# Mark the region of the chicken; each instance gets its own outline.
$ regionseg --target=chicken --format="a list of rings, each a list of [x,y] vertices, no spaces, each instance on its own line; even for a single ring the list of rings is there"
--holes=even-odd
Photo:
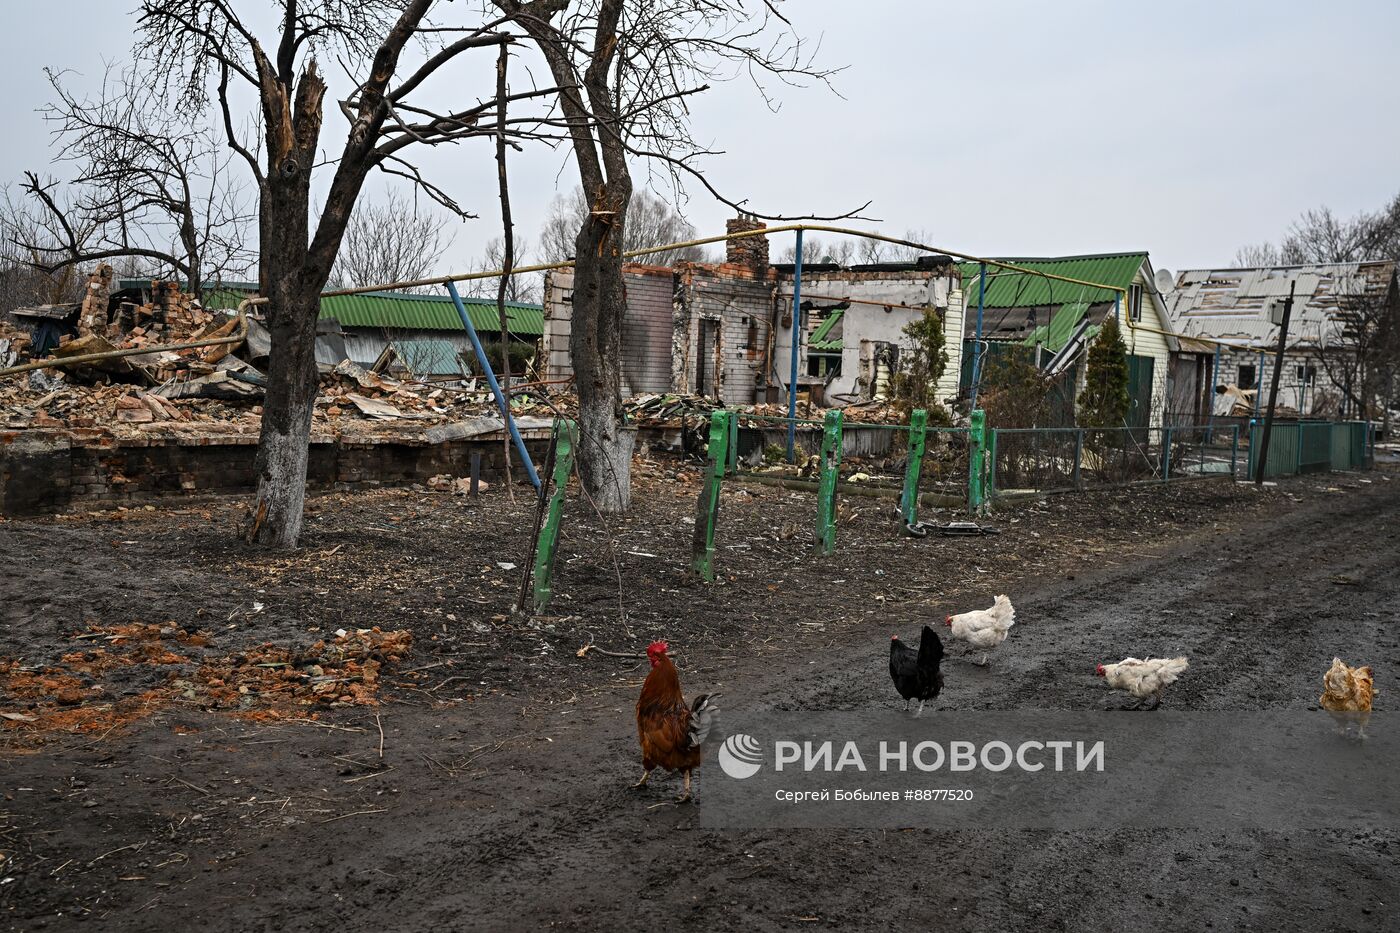
[[[983,666],[987,664],[989,650],[1005,641],[1009,630],[1015,623],[1015,609],[1006,595],[997,595],[990,609],[972,611],[946,617],[945,624],[950,627],[952,637],[984,650],[983,657],[979,664]]]
[[[1331,714],[1343,732],[1349,723],[1357,724],[1358,737],[1365,738],[1364,729],[1370,718],[1374,691],[1371,667],[1350,667],[1335,656],[1331,666],[1324,676],[1324,691],[1319,700],[1320,706]]]
[[[1160,704],[1162,689],[1176,681],[1189,665],[1188,659],[1184,656],[1169,659],[1161,658],[1138,659],[1130,657],[1114,664],[1097,664],[1096,673],[1104,677],[1109,686],[1129,693],[1139,701],[1130,708],[1139,710],[1150,696],[1154,702],[1150,709],[1156,709]]]
[[[924,626],[921,635],[920,648],[916,650],[902,643],[897,634],[892,636],[889,666],[891,678],[899,695],[906,700],[905,710],[908,710],[910,700],[917,699],[919,704],[916,716],[921,715],[925,702],[937,697],[943,686],[944,678],[940,668],[944,652],[941,640],[936,632],[928,626]]]
[[[688,707],[683,697],[676,668],[667,654],[668,644],[658,640],[647,647],[647,656],[652,668],[645,681],[637,705],[637,725],[642,754],[644,774],[634,787],[645,786],[654,768],[661,767],[673,772],[679,771],[684,775],[685,791],[676,801],[682,803],[691,800],[691,773],[701,763],[701,746],[719,717],[716,702],[721,694],[700,695]]]

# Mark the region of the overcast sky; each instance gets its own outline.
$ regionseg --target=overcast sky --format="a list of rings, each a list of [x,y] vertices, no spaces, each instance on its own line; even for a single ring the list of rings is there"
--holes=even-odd
[[[1128,0],[952,3],[935,0],[792,0],[784,7],[805,35],[821,41],[821,61],[845,69],[834,80],[841,97],[822,88],[784,89],[776,115],[743,83],[720,86],[694,103],[696,137],[726,151],[707,162],[711,178],[727,194],[772,214],[829,213],[872,200],[870,228],[897,235],[920,227],[941,247],[982,255],[1054,255],[1148,249],[1158,269],[1228,264],[1239,245],[1278,236],[1301,210],[1326,203],[1343,215],[1379,207],[1400,189],[1400,3],[1395,0],[1132,2]],[[13,184],[24,169],[50,170],[50,138],[35,108],[49,97],[42,68],[72,69],[77,83],[100,76],[103,60],[129,57],[135,0],[7,0],[0,9],[0,42],[8,80],[1,107],[8,132],[0,157],[0,179]],[[461,226],[446,266],[460,270],[496,232],[495,174],[489,145],[443,152],[430,161],[436,179],[482,218]],[[558,186],[571,187],[576,176],[561,154],[536,151],[512,162],[517,230],[531,237]],[[682,210],[703,235],[721,232],[729,209],[694,190]],[[343,140],[342,126],[330,115],[324,141]],[[271,6],[264,0],[239,0],[247,8]]]

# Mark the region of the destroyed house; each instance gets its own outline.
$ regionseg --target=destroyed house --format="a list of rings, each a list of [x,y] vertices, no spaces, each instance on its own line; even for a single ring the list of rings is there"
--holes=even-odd
[[[628,264],[623,268],[627,299],[622,338],[623,395],[675,392],[702,395],[732,406],[784,401],[790,381],[795,273],[793,266],[769,264],[766,236],[729,240],[724,263],[683,262],[671,267]],[[948,403],[956,393],[957,362],[961,347],[962,299],[956,264],[943,257],[925,257],[921,262],[844,268],[830,264],[803,267],[797,395],[820,405],[839,406],[883,395],[910,342],[902,330],[929,308],[944,318],[949,367],[937,395]],[[543,348],[547,380],[573,376],[569,350],[572,310],[572,270],[554,270],[546,276]],[[744,218],[728,222],[730,233],[763,227]]]
[[[1002,269],[988,264],[984,287],[978,262],[961,263],[965,308],[960,383],[963,394],[972,386],[975,361],[980,354],[983,389],[994,376],[998,361],[1012,354],[1024,355],[1049,375],[1061,378],[1061,389],[1070,407],[1083,385],[1087,349],[1109,315],[1117,315],[1128,353],[1130,409],[1128,419],[1130,426],[1162,426],[1169,403],[1169,361],[1176,344],[1169,329],[1166,308],[1146,251],[1048,258],[998,258],[1018,269]],[[1101,288],[1048,278],[1036,272],[1108,286]]]
[[[902,369],[912,342],[904,330],[927,311],[940,316],[949,362],[934,394],[943,404],[951,404],[957,395],[957,375],[962,338],[964,293],[957,264],[948,257],[929,255],[914,262],[855,265],[846,268],[830,264],[803,266],[801,300],[807,338],[798,380],[800,394],[805,388],[819,402],[836,406],[887,396],[892,376]],[[795,268],[790,265],[778,265],[780,309],[786,322],[792,302]],[[789,360],[791,325],[780,331],[776,355],[782,360]]]
[[[1210,342],[1210,376],[1215,415],[1253,413],[1268,397],[1284,304],[1292,290],[1294,299],[1282,370],[1279,374],[1278,410],[1292,416],[1374,417],[1380,379],[1378,373],[1368,373],[1358,348],[1393,321],[1400,308],[1396,262],[1379,261],[1207,270],[1180,271],[1168,298],[1171,320],[1180,334]]]
[[[399,292],[373,292],[350,295],[328,295],[322,298],[317,329],[317,361],[324,366],[333,366],[345,359],[367,368],[373,366],[389,350],[395,359],[391,367],[404,369],[422,377],[457,378],[474,374],[478,369],[473,348],[452,298],[445,294],[415,294]],[[507,302],[507,323],[512,343],[524,348],[532,357],[543,328],[542,308],[536,304]],[[498,343],[501,329],[495,300],[463,297],[463,304],[484,345]],[[119,314],[121,303],[147,305],[157,302],[165,284],[143,280],[122,280],[112,298],[113,314]],[[225,283],[207,290],[204,303],[207,308],[230,310],[258,291],[255,283]]]

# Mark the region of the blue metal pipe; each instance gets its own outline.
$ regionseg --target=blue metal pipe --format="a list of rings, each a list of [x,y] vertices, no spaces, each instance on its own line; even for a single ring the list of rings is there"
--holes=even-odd
[[[978,308],[976,320],[974,344],[974,358],[970,394],[970,411],[975,411],[977,407],[977,396],[981,378],[982,340],[985,300],[986,263],[979,263],[979,279]]]
[[[478,362],[484,373],[501,412],[506,426],[533,486],[538,490],[541,483],[529,454],[478,335],[453,281],[448,281],[446,285],[467,334],[473,346]],[[502,353],[507,352],[508,335],[502,335]]]
[[[788,387],[788,408],[787,461],[795,464],[795,438],[798,371],[802,329],[801,293],[801,280],[803,256],[803,230],[799,229],[796,233],[796,243],[794,285],[791,312],[792,327],[791,342],[790,377]]]

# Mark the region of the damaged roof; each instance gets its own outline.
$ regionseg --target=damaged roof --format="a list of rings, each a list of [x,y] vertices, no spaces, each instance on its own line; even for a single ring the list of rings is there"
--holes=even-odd
[[[344,327],[368,327],[413,330],[462,331],[462,324],[451,297],[445,294],[415,294],[379,291],[352,295],[322,296],[319,318],[336,320]],[[543,334],[543,306],[529,303],[506,302],[509,331],[516,336],[538,336]],[[205,293],[202,303],[207,310],[233,310],[246,298],[257,293],[258,284],[231,282],[213,286]],[[476,329],[495,333],[500,329],[496,300],[462,296],[462,300]],[[152,281],[129,279],[119,281],[120,291],[148,291]]]
[[[1113,254],[1100,254],[1054,258],[1024,258],[996,257],[1001,261],[1036,271],[1111,286],[1101,289],[1048,279],[1039,275],[987,266],[985,303],[986,308],[1026,308],[1078,303],[1113,302],[1117,294],[1112,288],[1127,289],[1149,256],[1146,251]],[[966,307],[976,310],[979,293],[979,264],[974,262],[960,263]]]
[[[1174,328],[1186,335],[1214,338],[1244,347],[1261,348],[1276,345],[1278,327],[1272,323],[1272,314],[1286,299],[1291,288],[1295,288],[1295,302],[1290,321],[1290,346],[1323,346],[1343,335],[1344,323],[1361,301],[1374,300],[1396,302],[1396,262],[1376,261],[1228,269],[1183,270],[1178,276],[1173,290],[1166,297]]]
[[[822,352],[841,351],[843,347],[843,329],[841,325],[844,317],[844,308],[839,308],[829,314],[812,334],[808,341],[808,350],[814,352]]]

